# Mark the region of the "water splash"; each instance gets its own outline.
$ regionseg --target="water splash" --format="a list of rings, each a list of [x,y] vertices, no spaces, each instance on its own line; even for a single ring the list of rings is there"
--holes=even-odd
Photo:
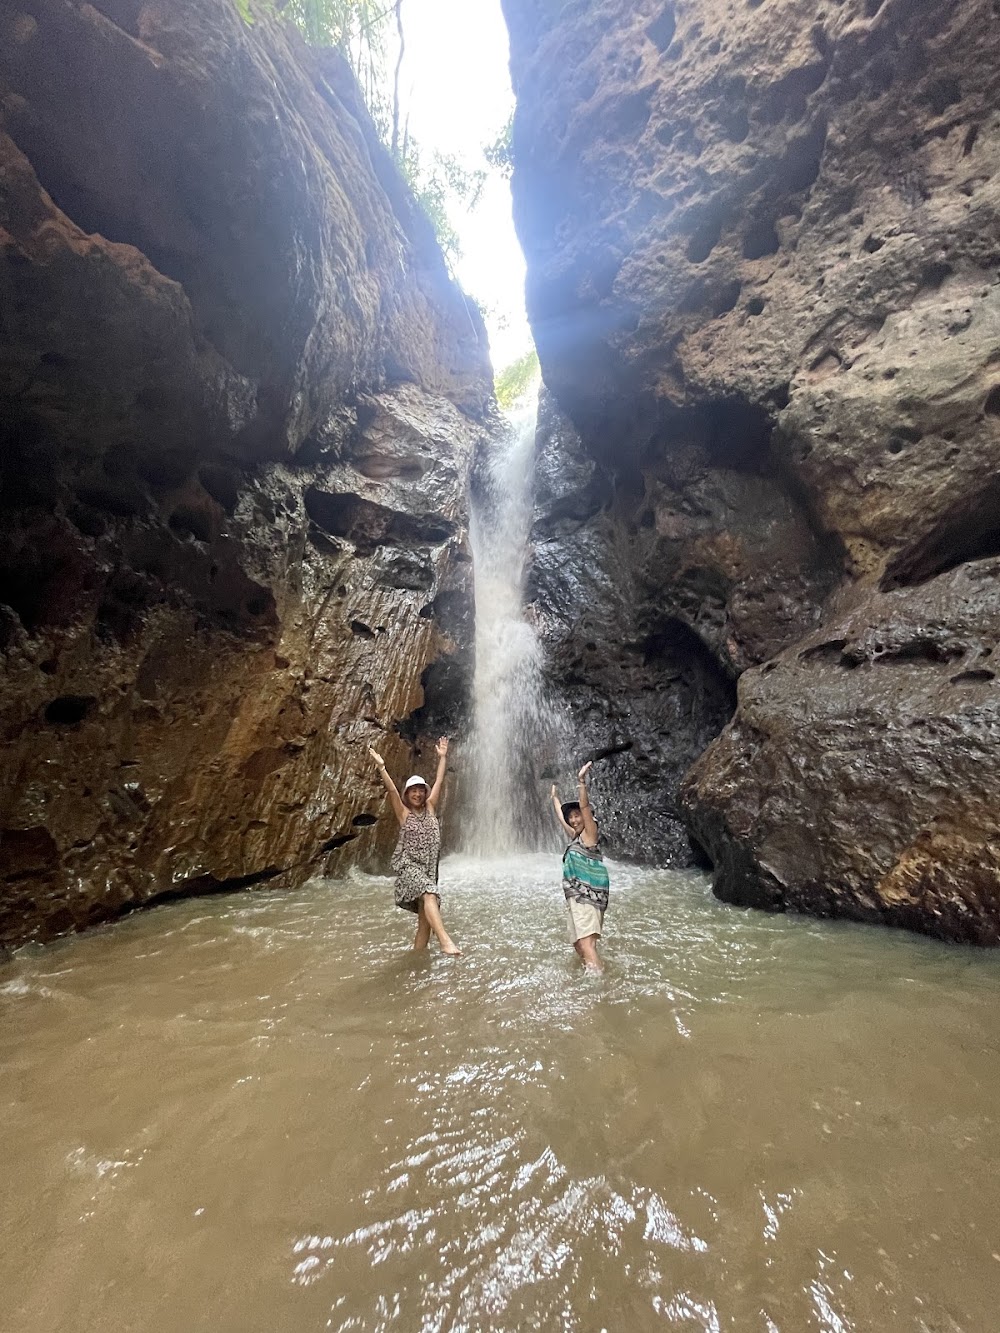
[[[474,561],[476,618],[471,778],[473,808],[467,821],[467,851],[480,855],[538,847],[542,814],[533,774],[535,759],[552,718],[545,702],[542,649],[535,630],[524,614],[524,583],[533,504],[533,470],[538,386],[527,401],[508,416],[509,429],[482,464],[473,500],[470,533]]]

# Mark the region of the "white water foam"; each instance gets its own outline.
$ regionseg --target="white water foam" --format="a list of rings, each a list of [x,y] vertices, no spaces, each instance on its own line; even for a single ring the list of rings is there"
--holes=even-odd
[[[471,768],[472,811],[466,822],[466,852],[483,855],[502,849],[529,850],[538,846],[542,817],[534,775],[535,759],[553,720],[545,701],[542,648],[524,610],[525,575],[533,505],[533,470],[538,388],[526,403],[509,415],[509,431],[482,466],[473,502],[470,532],[475,572],[476,633]]]

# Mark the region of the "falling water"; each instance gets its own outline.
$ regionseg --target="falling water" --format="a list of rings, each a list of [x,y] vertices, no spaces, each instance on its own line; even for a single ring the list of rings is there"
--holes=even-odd
[[[538,797],[531,777],[534,759],[546,729],[541,647],[534,629],[524,615],[524,583],[532,509],[532,479],[538,390],[509,419],[509,430],[483,464],[474,496],[471,533],[475,572],[476,616],[474,702],[471,765],[474,811],[467,823],[468,850],[482,855],[504,849],[527,849],[537,845],[540,813]]]

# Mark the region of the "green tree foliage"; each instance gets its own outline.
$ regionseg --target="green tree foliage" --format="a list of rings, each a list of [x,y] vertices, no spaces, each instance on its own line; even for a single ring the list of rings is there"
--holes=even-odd
[[[468,210],[476,207],[487,175],[483,170],[468,170],[452,155],[435,152],[427,164],[418,146],[405,137],[399,164],[417,200],[431,221],[442,249],[452,263],[462,256],[459,239],[450,214],[450,208],[457,204]]]
[[[247,24],[254,23],[254,10],[277,12],[295,24],[310,44],[336,46],[350,56],[356,42],[375,42],[381,47],[387,20],[394,7],[383,0],[234,0],[238,12]]]
[[[495,393],[499,406],[505,410],[512,408],[531,386],[533,382],[540,374],[540,368],[537,352],[532,349],[502,370],[495,377]]]
[[[255,11],[275,13],[294,24],[311,45],[335,47],[341,51],[350,64],[361,86],[369,109],[383,139],[388,143],[393,115],[386,85],[386,37],[388,22],[397,7],[386,0],[234,0],[238,12],[247,24],[253,24]]]
[[[334,45],[350,56],[357,45],[369,45],[384,52],[382,39],[386,22],[391,11],[381,0],[289,0],[281,12],[298,26],[310,43],[317,45]]]
[[[404,127],[401,135],[398,95],[400,66],[404,47],[402,18],[403,0],[233,0],[245,22],[254,22],[254,11],[277,13],[294,24],[310,44],[333,46],[341,50],[353,68],[380,136],[391,150],[414,195],[432,223],[440,246],[452,264],[461,256],[458,234],[450,214],[456,205],[466,210],[474,208],[481,194],[487,172],[467,169],[452,155],[434,153],[428,162]],[[399,53],[390,97],[386,35],[389,22],[394,19],[399,33]]]
[[[509,177],[513,169],[512,142],[513,124],[513,109],[507,122],[494,141],[484,147],[483,152],[486,159],[490,166],[497,170],[505,177]]]

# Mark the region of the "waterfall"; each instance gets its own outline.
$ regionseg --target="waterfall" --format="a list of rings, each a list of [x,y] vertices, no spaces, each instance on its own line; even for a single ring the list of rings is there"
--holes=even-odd
[[[466,849],[485,856],[503,849],[530,849],[538,845],[539,827],[545,816],[534,779],[535,761],[549,722],[544,697],[541,647],[534,629],[524,615],[524,583],[533,504],[532,480],[538,391],[534,391],[530,403],[508,415],[509,430],[480,466],[472,507],[470,534],[474,561],[476,622],[471,769],[472,806],[466,818]]]

